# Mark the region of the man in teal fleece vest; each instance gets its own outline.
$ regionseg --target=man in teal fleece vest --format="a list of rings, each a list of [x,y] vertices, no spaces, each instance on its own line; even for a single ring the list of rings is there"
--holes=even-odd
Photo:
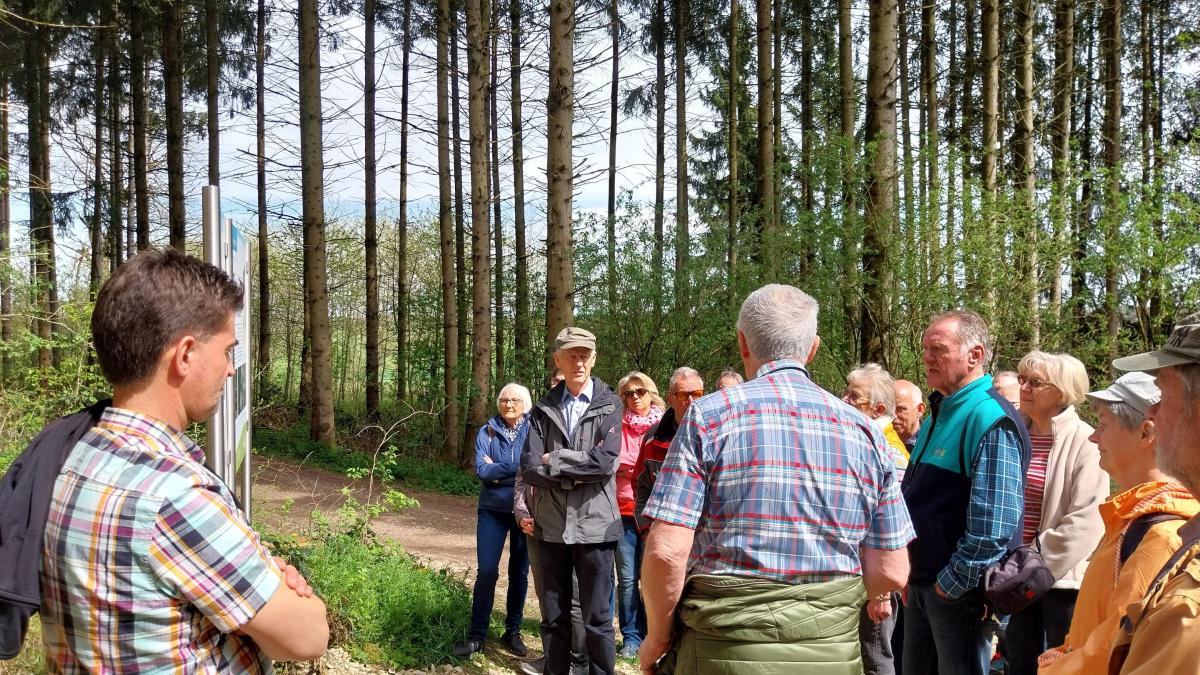
[[[985,606],[981,583],[984,571],[1018,543],[1023,512],[1023,482],[1030,455],[1030,441],[1024,425],[1012,405],[995,390],[984,370],[992,355],[987,324],[974,312],[958,310],[935,315],[923,336],[923,358],[929,386],[937,391],[930,396],[931,420],[920,429],[901,488],[918,536],[909,546],[911,568],[904,619],[903,672],[917,674],[936,672],[960,675],[983,675],[989,668],[989,640],[983,629]]]

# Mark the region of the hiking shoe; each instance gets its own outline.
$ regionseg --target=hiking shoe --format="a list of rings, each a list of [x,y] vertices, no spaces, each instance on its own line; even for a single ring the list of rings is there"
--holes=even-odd
[[[625,642],[620,650],[616,654],[618,657],[628,659],[637,659],[639,653],[640,645],[639,643]]]
[[[483,650],[484,642],[482,639],[474,638],[468,638],[467,640],[456,645],[452,650],[452,654],[455,658],[464,659],[468,658],[473,654]]]
[[[521,636],[519,632],[506,633],[502,638],[501,642],[510,652],[519,657],[527,657],[528,651],[522,640]]]

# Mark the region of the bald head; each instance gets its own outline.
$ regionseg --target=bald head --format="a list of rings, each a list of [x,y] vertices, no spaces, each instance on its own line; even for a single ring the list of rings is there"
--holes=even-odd
[[[913,382],[906,380],[896,380],[895,385],[895,416],[893,422],[893,427],[903,442],[909,443],[916,436],[926,409],[921,390]]]

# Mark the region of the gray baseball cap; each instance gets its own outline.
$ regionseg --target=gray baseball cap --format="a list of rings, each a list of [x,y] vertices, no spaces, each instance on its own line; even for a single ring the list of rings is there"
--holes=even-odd
[[[1091,402],[1113,403],[1118,402],[1129,405],[1144,415],[1150,407],[1158,403],[1161,397],[1154,376],[1144,372],[1131,372],[1123,375],[1107,388],[1099,391],[1091,392],[1086,395]]]
[[[1138,371],[1153,373],[1163,368],[1196,363],[1200,363],[1200,314],[1194,314],[1180,321],[1172,331],[1167,343],[1160,349],[1114,360],[1112,364],[1115,369],[1123,371]]]
[[[561,330],[556,337],[555,342],[555,351],[579,347],[583,347],[594,351],[596,348],[596,337],[590,332],[581,328],[569,326]]]

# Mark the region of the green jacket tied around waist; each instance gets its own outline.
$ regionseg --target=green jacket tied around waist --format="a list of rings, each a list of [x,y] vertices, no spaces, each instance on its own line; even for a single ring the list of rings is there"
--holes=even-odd
[[[676,643],[675,674],[680,675],[695,674],[714,675],[765,675],[803,673],[807,675],[856,675],[862,672],[858,629],[859,611],[865,600],[865,588],[861,577],[850,577],[833,581],[794,585],[747,577],[698,575],[689,579],[679,606],[678,620],[682,625]]]

